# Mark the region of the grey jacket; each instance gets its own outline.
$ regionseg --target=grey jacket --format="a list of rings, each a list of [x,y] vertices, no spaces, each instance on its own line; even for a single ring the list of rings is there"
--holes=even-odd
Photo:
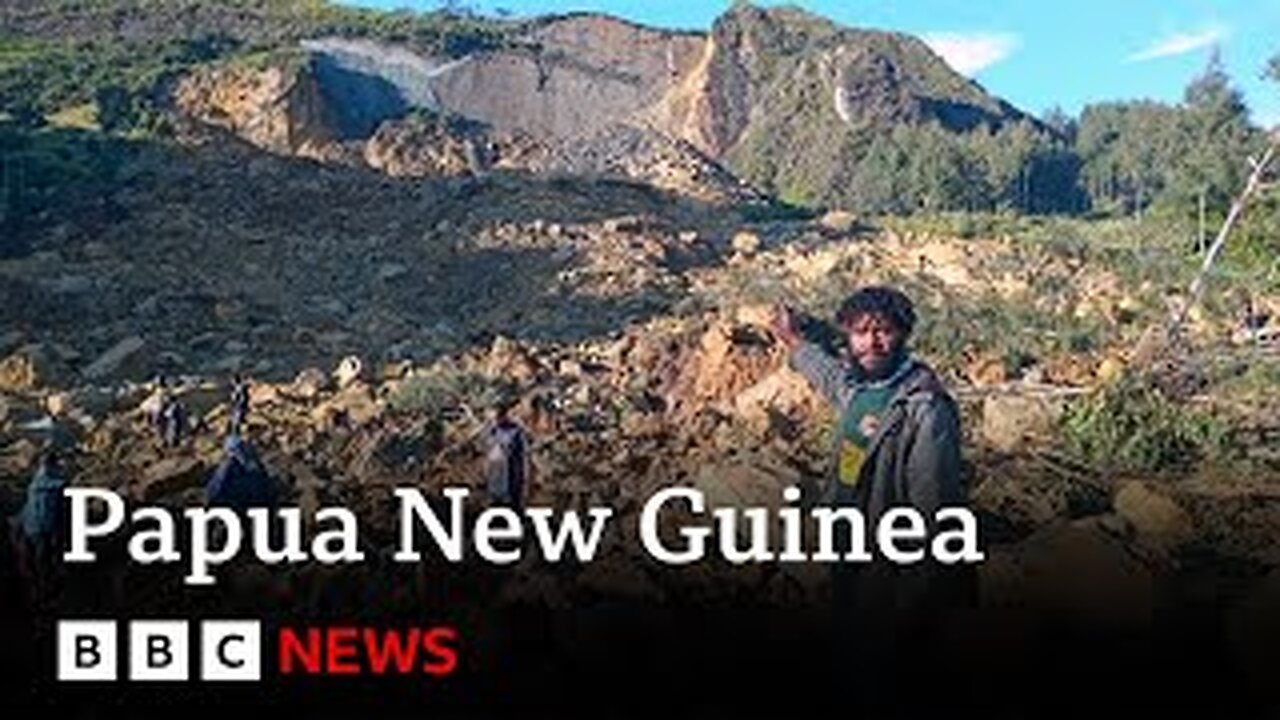
[[[968,505],[961,469],[961,431],[958,407],[934,372],[920,361],[908,360],[914,366],[907,368],[885,410],[862,465],[858,482],[851,488],[838,482],[834,457],[823,504],[854,506],[864,515],[868,533],[874,535],[880,517],[890,508],[910,506],[922,513],[931,536],[938,528],[934,516],[941,507]],[[945,565],[929,560],[903,565],[887,562],[833,564],[833,604],[837,612],[837,634],[851,632],[853,655],[873,665],[887,661],[890,667],[909,667],[932,651],[931,639],[959,611],[976,606],[978,593],[976,569],[967,563]],[[851,369],[815,345],[803,343],[791,353],[790,364],[842,415],[858,387]],[[901,660],[885,660],[892,655]]]
[[[933,371],[921,361],[907,360],[915,364],[900,382],[872,440],[855,488],[850,489],[836,482],[833,463],[825,500],[833,504],[852,504],[864,513],[868,527],[874,527],[881,514],[896,506],[910,506],[920,511],[929,523],[940,507],[964,505],[967,499],[961,472],[961,429],[957,405]],[[841,362],[812,343],[802,343],[791,353],[790,364],[842,415],[857,388],[849,369]]]

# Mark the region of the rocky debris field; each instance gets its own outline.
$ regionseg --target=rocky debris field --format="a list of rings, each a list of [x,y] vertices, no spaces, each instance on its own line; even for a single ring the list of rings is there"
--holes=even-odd
[[[1158,281],[1133,279],[1081,257],[1005,238],[967,240],[867,223],[841,212],[814,219],[752,220],[750,213],[632,183],[504,172],[455,179],[392,177],[365,169],[268,154],[219,133],[192,127],[185,146],[139,149],[112,201],[121,209],[118,222],[90,225],[71,219],[43,230],[30,257],[0,262],[4,299],[0,311],[0,508],[16,511],[41,443],[53,436],[67,448],[74,483],[118,489],[137,502],[183,505],[202,503],[204,482],[220,455],[232,373],[244,373],[254,383],[247,435],[294,502],[306,508],[342,503],[360,514],[373,550],[391,543],[390,487],[482,486],[475,435],[498,394],[516,397],[515,416],[533,432],[536,477],[528,502],[561,508],[608,504],[627,529],[647,496],[670,483],[698,486],[714,506],[780,506],[787,485],[811,492],[826,470],[826,411],[786,363],[767,327],[771,303],[785,300],[822,316],[851,288],[871,282],[898,282],[915,296],[924,317],[917,349],[949,380],[965,409],[967,472],[990,548],[981,570],[982,601],[987,608],[1040,608],[1103,627],[1159,629],[1169,607],[1207,609],[1226,626],[1248,627],[1274,605],[1280,501],[1274,462],[1220,477],[1198,470],[1176,477],[1132,476],[1081,465],[1063,456],[1055,441],[1064,405],[1123,373],[1147,318],[1161,317],[1176,297]],[[646,561],[633,538],[607,537],[604,560],[566,575],[530,559],[504,576],[485,598],[582,608],[602,599],[748,598],[781,606],[823,601],[826,577],[819,566],[702,567],[686,573],[663,572]],[[180,448],[164,449],[146,422],[162,373],[191,412],[196,431]],[[1230,658],[1252,671],[1275,635],[1232,635]],[[1235,330],[1228,321],[1201,313],[1192,319],[1193,338],[1222,340]],[[1057,342],[1084,320],[1092,332],[1089,343]],[[1036,336],[1024,346],[1001,345],[1029,329]],[[277,583],[246,568],[243,583]]]

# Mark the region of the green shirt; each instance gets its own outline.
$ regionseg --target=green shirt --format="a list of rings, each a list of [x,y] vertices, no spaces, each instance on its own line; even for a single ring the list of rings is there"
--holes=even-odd
[[[856,485],[862,465],[865,461],[871,445],[879,429],[880,418],[896,391],[898,384],[911,368],[913,360],[905,359],[892,375],[883,381],[858,383],[840,416],[838,429],[840,441],[838,476],[841,483],[850,486]]]

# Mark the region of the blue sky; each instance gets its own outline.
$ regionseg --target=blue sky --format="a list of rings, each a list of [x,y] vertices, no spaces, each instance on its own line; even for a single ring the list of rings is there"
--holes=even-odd
[[[1036,115],[1056,105],[1075,115],[1084,104],[1107,100],[1147,98],[1172,102],[1179,100],[1187,82],[1205,66],[1212,48],[1217,47],[1228,73],[1244,94],[1256,121],[1270,126],[1280,124],[1280,85],[1259,78],[1266,59],[1280,51],[1280,0],[1059,0],[1055,2],[1024,0],[800,0],[789,2],[847,25],[904,31],[923,37],[947,60],[988,89]],[[654,26],[703,30],[730,5],[730,0],[466,0],[462,3],[489,14],[500,9],[520,16],[583,10],[604,12]],[[438,0],[347,0],[355,4],[388,8],[433,9],[442,6]]]

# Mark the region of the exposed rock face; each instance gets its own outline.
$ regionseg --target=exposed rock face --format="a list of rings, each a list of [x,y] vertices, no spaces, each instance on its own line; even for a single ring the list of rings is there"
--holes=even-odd
[[[276,152],[364,163],[393,175],[429,176],[474,173],[490,166],[614,175],[719,202],[752,196],[725,168],[761,185],[791,184],[793,175],[836,183],[843,148],[866,131],[935,120],[953,131],[1000,124],[1023,116],[950,69],[918,40],[906,36],[845,28],[794,9],[761,9],[742,5],[721,16],[709,33],[663,31],[600,15],[550,17],[529,23],[510,45],[457,58],[423,56],[406,48],[365,40],[319,37],[264,67],[229,66],[198,73],[180,83],[175,100],[184,113]],[[448,120],[422,125],[397,123],[414,108]]]
[[[432,86],[442,108],[485,123],[501,131],[522,131],[545,141],[595,134],[611,124],[624,122],[655,103],[697,64],[705,39],[698,33],[669,33],[602,16],[586,15],[549,20],[530,31],[526,39],[534,49],[505,50],[486,54],[439,77]]]
[[[183,113],[209,124],[226,129],[260,147],[284,154],[325,157],[333,154],[332,144],[341,138],[341,125],[335,105],[328,100],[319,80],[307,65],[297,68],[283,64],[259,68],[245,66],[225,66],[190,75],[181,81],[174,92],[175,103]]]

